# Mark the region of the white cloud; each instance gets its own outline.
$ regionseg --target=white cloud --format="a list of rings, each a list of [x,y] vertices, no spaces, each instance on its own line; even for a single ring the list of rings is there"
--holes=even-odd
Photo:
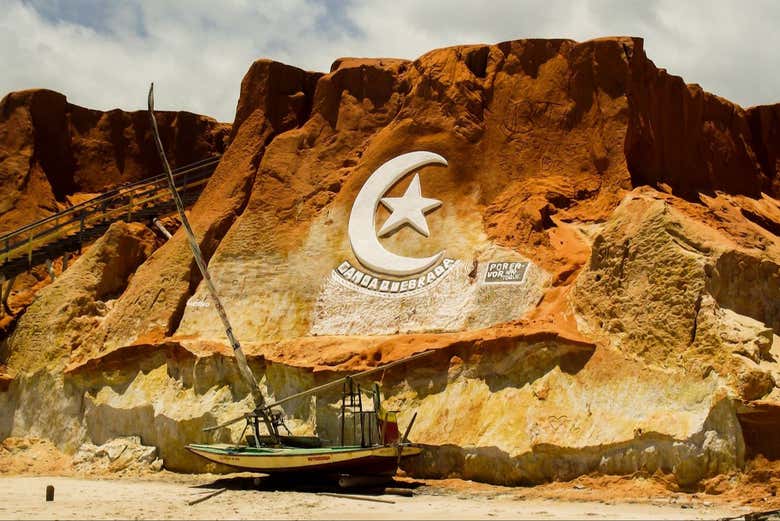
[[[307,69],[327,71],[332,61],[341,56],[384,56],[414,58],[433,48],[462,43],[491,43],[524,37],[567,37],[579,40],[606,35],[624,34],[644,36],[648,54],[657,64],[713,92],[745,105],[780,102],[780,68],[776,67],[780,36],[780,8],[767,1],[740,2],[614,1],[567,2],[555,0],[473,2],[464,0],[392,1],[370,0],[353,4],[299,0],[280,2],[239,0],[216,3],[202,0],[174,1],[96,2],[89,0],[0,0],[0,44],[3,72],[0,76],[0,92],[43,86],[65,93],[71,102],[96,109],[143,109],[149,81],[156,81],[156,106],[161,109],[185,110],[212,115],[223,121],[232,121],[242,76],[254,58],[269,57]]]

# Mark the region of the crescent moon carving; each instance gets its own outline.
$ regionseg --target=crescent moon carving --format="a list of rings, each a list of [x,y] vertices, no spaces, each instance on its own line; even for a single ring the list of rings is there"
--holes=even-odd
[[[353,251],[358,260],[366,267],[377,272],[397,276],[407,276],[421,272],[431,267],[441,259],[445,252],[441,251],[432,256],[421,258],[401,256],[390,252],[381,245],[376,234],[375,213],[381,197],[399,180],[412,171],[430,164],[448,165],[446,159],[438,154],[426,151],[417,151],[400,155],[384,163],[369,176],[354,201],[348,224],[348,234]]]

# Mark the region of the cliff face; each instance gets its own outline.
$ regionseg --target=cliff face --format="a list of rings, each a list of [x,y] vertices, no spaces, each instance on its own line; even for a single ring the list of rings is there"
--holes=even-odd
[[[629,87],[627,93],[631,115],[625,144],[627,161],[634,185],[668,185],[675,194],[694,201],[700,192],[711,194],[716,191],[760,197],[762,192],[777,198],[779,188],[777,154],[777,106],[755,107],[746,110],[713,94],[704,91],[697,85],[686,85],[681,78],[657,69],[648,59],[633,60]]]
[[[462,477],[512,484],[567,478],[590,472],[626,473],[662,470],[686,484],[739,467],[755,447],[739,416],[758,398],[769,409],[775,406],[780,317],[780,177],[778,173],[778,106],[744,109],[654,67],[636,38],[609,38],[579,43],[566,40],[527,40],[435,50],[414,61],[342,58],[324,75],[265,60],[253,63],[244,79],[228,148],[190,217],[236,332],[269,392],[278,397],[355,370],[434,348],[438,354],[385,373],[382,389],[405,423],[414,409],[420,412],[412,437],[429,449],[407,468],[416,475]],[[3,345],[3,360],[15,376],[0,397],[4,418],[0,436],[36,434],[71,449],[86,441],[99,444],[117,436],[140,435],[144,444],[157,446],[168,468],[191,470],[206,468],[181,448],[187,442],[208,440],[201,428],[243,410],[246,391],[230,361],[224,335],[181,232],[150,255],[136,236],[138,268],[107,298],[83,288],[79,294],[100,313],[79,307],[89,320],[57,321],[57,338],[78,338],[78,345],[37,344],[32,320],[21,319]],[[354,205],[384,163],[416,150],[435,153],[447,162],[421,166],[374,195],[375,228],[352,219]],[[402,278],[365,266],[354,240],[362,225],[386,252],[419,259],[442,253],[439,264]],[[378,199],[405,197],[415,189],[440,202],[424,215],[428,236],[408,225],[385,237],[380,231],[393,206]],[[335,395],[326,395],[286,408],[293,430],[335,436]],[[31,399],[45,386],[62,390],[50,412],[65,429],[54,432],[32,412]],[[36,310],[56,309],[65,297],[52,289],[39,297]],[[41,364],[22,362],[33,344]],[[68,270],[61,276],[76,288],[85,285]]]
[[[5,233],[61,210],[69,203],[73,203],[127,182],[132,182],[160,173],[161,169],[150,131],[146,112],[126,112],[119,110],[104,112],[84,108],[68,103],[65,96],[53,91],[39,89],[10,93],[0,101],[0,185],[3,189],[0,199],[0,233]],[[160,132],[172,165],[183,165],[222,152],[230,127],[209,118],[185,112],[160,112],[159,117]]]

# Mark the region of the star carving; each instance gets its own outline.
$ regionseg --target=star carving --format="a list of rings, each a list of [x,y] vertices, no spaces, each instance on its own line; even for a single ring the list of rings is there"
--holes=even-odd
[[[430,232],[424,214],[438,207],[443,203],[439,200],[422,197],[419,174],[415,174],[410,184],[402,197],[383,197],[380,202],[392,213],[382,226],[379,232],[379,236],[388,236],[403,226],[407,224],[427,238]]]

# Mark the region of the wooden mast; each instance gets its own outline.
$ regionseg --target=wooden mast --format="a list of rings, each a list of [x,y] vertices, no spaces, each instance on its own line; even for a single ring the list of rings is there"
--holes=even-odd
[[[255,412],[261,416],[271,436],[278,442],[278,435],[269,415],[265,400],[258,383],[248,364],[240,344],[233,332],[231,324],[211,278],[196,238],[185,213],[183,204],[176,188],[172,172],[162,145],[154,112],[153,82],[148,93],[148,111],[155,144],[164,168],[170,190],[174,201],[191,250],[218,314],[224,326],[226,335],[233,350],[241,375],[248,384],[255,408]],[[255,435],[259,438],[257,431]]]

